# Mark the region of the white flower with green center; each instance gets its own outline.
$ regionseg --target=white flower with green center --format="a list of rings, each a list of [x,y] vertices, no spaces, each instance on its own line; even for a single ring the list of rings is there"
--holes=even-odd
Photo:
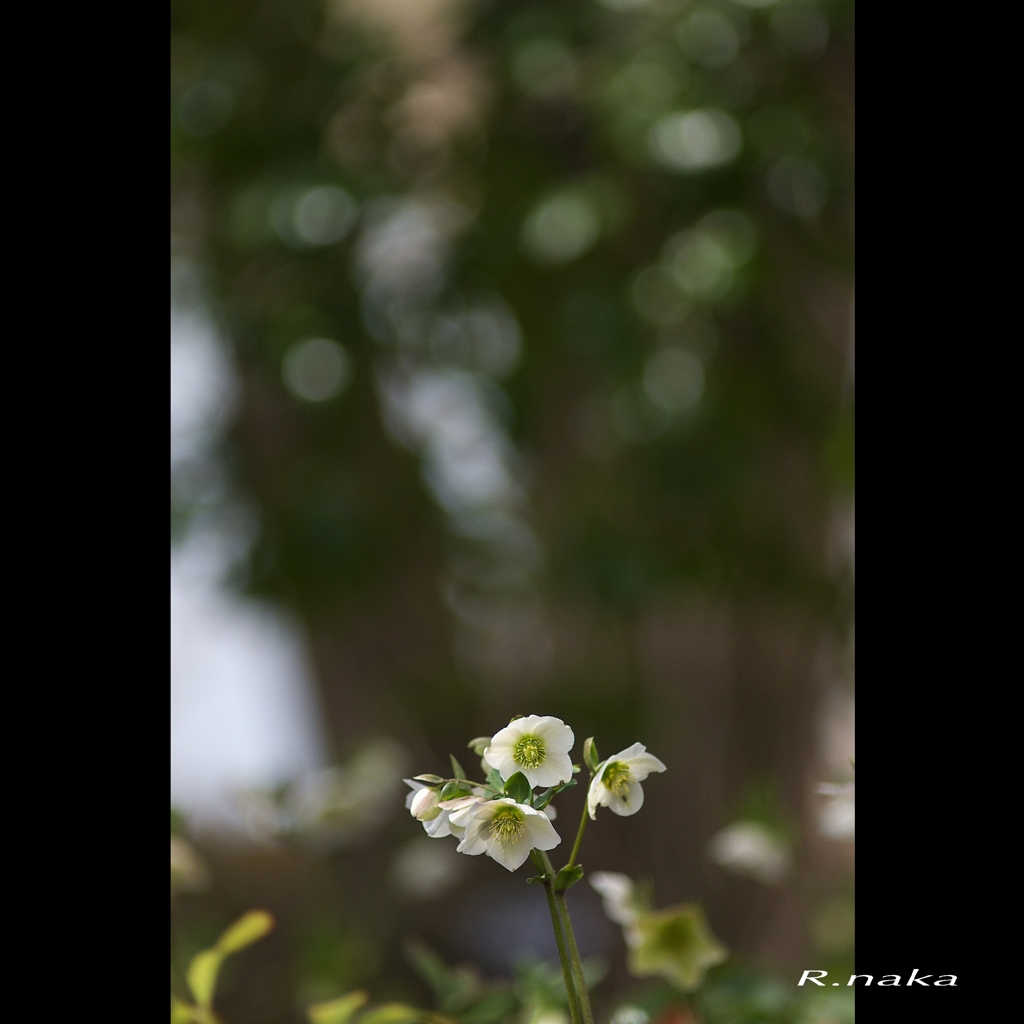
[[[478,803],[466,820],[465,836],[457,850],[468,855],[486,854],[510,871],[514,871],[526,861],[532,849],[551,850],[562,841],[548,819],[542,812],[508,798]]]
[[[660,760],[647,752],[643,744],[637,743],[600,763],[597,767],[588,792],[588,809],[591,820],[596,818],[597,806],[607,806],[615,813],[622,816],[634,815],[643,805],[644,795],[641,783],[651,772],[663,772],[667,768]]]
[[[496,768],[506,781],[517,772],[521,772],[532,787],[550,787],[572,779],[572,764],[569,753],[574,743],[574,732],[561,720],[553,717],[532,715],[515,720],[495,735],[483,753],[486,762]]]

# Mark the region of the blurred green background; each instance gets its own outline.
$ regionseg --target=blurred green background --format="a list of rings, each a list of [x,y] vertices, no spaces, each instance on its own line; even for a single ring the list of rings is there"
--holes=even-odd
[[[657,906],[697,900],[732,957],[695,1002],[629,977],[621,936],[585,882],[568,893],[583,951],[607,971],[593,995],[601,1024],[626,1003],[686,1021],[846,1020],[847,1008],[798,1006],[793,986],[803,968],[852,970],[852,818],[817,792],[818,783],[851,781],[853,682],[853,5],[843,0],[202,0],[174,0],[171,43],[172,314],[172,832],[183,839],[172,901],[172,964],[176,970],[250,906],[271,910],[279,927],[225,968],[216,1006],[228,1024],[304,1021],[303,1005],[363,986],[374,999],[437,1005],[407,942],[418,937],[447,963],[474,962],[486,978],[531,977],[522,958],[554,956],[543,893],[484,858],[458,857],[452,840],[429,840],[403,809],[402,775],[446,771],[448,752],[476,767],[466,741],[495,732],[514,714],[557,714],[583,739],[593,734],[605,756],[639,739],[669,767],[646,784],[646,806],[635,818],[598,817],[583,842],[582,864],[650,881]],[[571,839],[582,804],[582,787],[559,797],[558,829]]]

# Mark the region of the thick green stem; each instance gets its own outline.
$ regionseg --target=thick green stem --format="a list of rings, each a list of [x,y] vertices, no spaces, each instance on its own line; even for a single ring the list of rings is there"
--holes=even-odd
[[[563,928],[573,974],[575,978],[582,1024],[594,1024],[593,1012],[590,1004],[588,992],[567,906],[564,891],[552,893]],[[545,870],[554,874],[554,870],[550,860],[545,852],[540,850],[539,854]]]
[[[571,1020],[571,1024],[583,1024],[573,973],[567,951],[560,914],[551,882],[547,880],[544,884],[549,906],[568,1002]],[[539,851],[533,850],[532,857],[541,874],[548,878],[552,877],[550,861]]]

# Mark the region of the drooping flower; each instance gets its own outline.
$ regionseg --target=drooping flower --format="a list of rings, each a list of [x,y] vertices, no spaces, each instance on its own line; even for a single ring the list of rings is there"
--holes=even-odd
[[[629,971],[637,976],[661,976],[684,991],[692,991],[699,987],[707,970],[723,962],[728,957],[727,950],[711,935],[702,910],[697,904],[686,904],[658,911],[638,913],[633,929],[632,941],[627,931],[627,942],[631,947],[629,957]]]
[[[450,826],[448,810],[439,806],[439,790],[412,779],[404,779],[413,791],[406,795],[406,808],[410,810],[411,815],[421,822],[427,835],[433,838],[440,838],[453,834]]]
[[[607,806],[616,814],[624,816],[635,814],[643,805],[644,795],[641,783],[652,772],[663,772],[667,768],[659,759],[646,752],[646,747],[640,743],[635,744],[602,762],[597,767],[588,794],[588,808],[591,819],[595,819],[597,806]]]
[[[464,820],[466,824],[465,836],[457,848],[459,852],[474,856],[485,853],[510,871],[514,871],[524,863],[533,849],[551,850],[562,841],[548,819],[542,812],[506,797],[478,803]]]
[[[568,754],[574,743],[574,732],[562,720],[553,717],[532,715],[515,720],[495,735],[482,754],[487,763],[497,769],[505,781],[517,772],[522,772],[532,787],[550,787],[572,779],[572,764]]]

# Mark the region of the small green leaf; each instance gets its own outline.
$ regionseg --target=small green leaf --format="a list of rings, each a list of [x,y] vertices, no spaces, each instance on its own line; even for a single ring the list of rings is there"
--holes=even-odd
[[[578,774],[581,770],[581,766],[576,764],[572,764],[572,770],[573,774]]]
[[[171,1000],[171,1013],[170,1018],[171,1024],[192,1024],[196,1020],[194,1009],[190,1006],[172,995]]]
[[[427,774],[418,775],[414,777],[414,781],[419,781],[436,785],[443,783],[446,780],[436,775],[427,773]]]
[[[582,865],[577,864],[570,867],[566,866],[559,870],[555,877],[553,885],[556,892],[560,891],[564,891],[583,878],[583,870]]]
[[[456,756],[450,754],[450,759],[453,772],[455,778],[463,780],[467,778],[466,773],[464,769],[455,757]]]
[[[527,879],[527,884],[546,884],[553,880],[554,876],[549,873],[546,873],[535,876],[533,876]]]
[[[599,756],[594,738],[590,737],[584,742],[584,761],[588,767],[591,773],[595,773],[600,762]]]
[[[359,1020],[359,1024],[421,1024],[427,1016],[426,1011],[405,1004],[395,1003],[388,1003],[375,1008],[364,1014]]]
[[[454,798],[458,794],[465,791],[458,781],[453,780],[446,783],[442,788],[439,795],[439,800],[442,801]]]
[[[248,912],[226,930],[218,940],[216,947],[223,956],[240,951],[263,937],[271,931],[275,925],[275,920],[267,911],[255,910]]]
[[[498,769],[492,768],[488,773],[486,781],[487,786],[499,793],[503,792],[504,786],[504,782]]]
[[[482,757],[485,749],[491,744],[491,737],[485,736],[473,738],[467,745],[478,757]]]
[[[189,988],[200,1007],[207,1009],[211,1007],[218,974],[225,955],[217,947],[210,949],[204,950],[197,954],[190,963],[186,978]]]
[[[524,804],[528,804],[532,793],[532,788],[529,782],[523,773],[517,771],[505,782],[504,789],[505,796],[510,797],[518,803]]]
[[[369,1001],[366,991],[357,990],[332,1000],[311,1005],[307,1009],[307,1013],[312,1024],[347,1024],[354,1013]]]

